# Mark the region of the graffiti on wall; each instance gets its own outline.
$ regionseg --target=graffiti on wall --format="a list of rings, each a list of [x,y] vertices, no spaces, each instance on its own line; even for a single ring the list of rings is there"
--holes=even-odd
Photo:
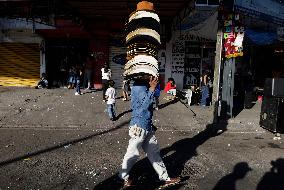
[[[188,33],[185,33],[178,36],[178,41],[184,41],[182,42],[186,41],[201,42],[210,42],[213,40],[208,39],[198,36]]]
[[[175,41],[177,42],[173,43],[172,50],[172,64],[171,73],[174,74],[179,74],[183,75],[184,71],[184,59],[185,55],[184,46],[184,41]]]
[[[183,74],[184,72],[184,55],[185,57],[184,53],[175,53],[174,55],[173,53],[172,61],[173,59],[172,64],[172,68],[171,73],[174,74]]]

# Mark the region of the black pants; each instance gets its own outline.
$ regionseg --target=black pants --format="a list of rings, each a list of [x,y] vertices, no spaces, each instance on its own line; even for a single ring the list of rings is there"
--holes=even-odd
[[[108,80],[104,79],[102,79],[102,86],[103,96],[103,100],[105,100],[105,94],[108,87]]]

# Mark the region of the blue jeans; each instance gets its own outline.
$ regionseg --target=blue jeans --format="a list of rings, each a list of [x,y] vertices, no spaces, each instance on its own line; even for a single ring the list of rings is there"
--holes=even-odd
[[[154,97],[153,108],[158,108],[159,106],[159,96],[155,97],[157,96]]]
[[[115,104],[107,104],[107,108],[108,112],[110,118],[113,119],[116,117],[115,108]]]
[[[208,86],[202,86],[201,89],[201,102],[200,102],[202,106],[206,106],[207,104],[207,99],[209,96],[209,90]]]
[[[78,78],[76,81],[76,92],[80,93],[81,92],[80,89],[80,80]]]

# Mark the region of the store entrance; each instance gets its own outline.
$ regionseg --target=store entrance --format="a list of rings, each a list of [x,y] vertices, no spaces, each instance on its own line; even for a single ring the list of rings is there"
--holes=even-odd
[[[183,89],[191,89],[194,93],[192,104],[199,104],[201,98],[201,94],[200,90],[202,86],[204,81],[205,76],[207,80],[206,83],[213,83],[214,64],[216,44],[215,42],[210,42],[190,41],[185,41],[185,55],[184,68]],[[209,86],[208,90],[209,96],[206,100],[205,105],[211,105],[213,88],[212,89],[212,85],[205,84]],[[203,81],[200,81],[202,77]]]
[[[79,40],[46,40],[46,70],[50,86],[53,87],[62,87],[67,85],[68,77],[69,70],[73,67],[79,66],[83,66],[86,57],[88,53],[89,41]]]

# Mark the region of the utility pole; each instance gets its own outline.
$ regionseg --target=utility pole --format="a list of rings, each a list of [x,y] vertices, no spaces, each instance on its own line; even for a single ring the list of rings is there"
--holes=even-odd
[[[214,75],[213,85],[212,104],[214,109],[213,110],[213,123],[217,123],[219,114],[217,113],[220,111],[219,108],[219,102],[220,84],[221,66],[222,62],[222,58],[223,42],[223,26],[221,22],[219,21],[218,21],[217,40],[216,45],[216,49]]]

